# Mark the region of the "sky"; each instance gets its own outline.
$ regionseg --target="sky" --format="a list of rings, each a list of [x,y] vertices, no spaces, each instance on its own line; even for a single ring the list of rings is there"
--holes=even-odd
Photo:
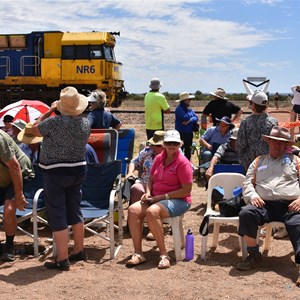
[[[175,0],[89,0],[82,1],[72,0],[1,0],[0,34],[20,33],[25,34],[34,31],[48,31],[55,30],[76,32],[99,31],[120,31],[115,48],[116,59],[123,63],[123,76],[126,90],[130,93],[143,93],[149,91],[149,83],[152,78],[159,78],[162,83],[161,92],[180,93],[186,91],[192,94],[199,90],[203,93],[213,92],[220,86],[228,93],[246,93],[242,80],[251,77],[265,77],[270,80],[268,92],[290,93],[290,86],[300,83],[300,59],[299,22],[300,0],[189,0],[185,1]]]

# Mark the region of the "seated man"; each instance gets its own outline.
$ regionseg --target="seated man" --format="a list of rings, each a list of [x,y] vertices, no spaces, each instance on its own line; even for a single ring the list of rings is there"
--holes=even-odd
[[[238,233],[243,236],[246,242],[249,255],[245,261],[241,262],[237,265],[237,269],[242,270],[249,270],[258,267],[262,261],[262,257],[256,239],[258,227],[268,222],[275,221],[283,222],[285,225],[294,250],[296,265],[300,264],[300,245],[299,241],[300,231],[300,198],[299,175],[299,166],[300,162],[299,158],[286,152],[286,148],[293,143],[288,129],[277,126],[273,126],[270,135],[261,135],[270,148],[268,154],[260,156],[252,162],[247,172],[243,188],[244,199],[247,205],[243,207],[239,215],[240,223]]]
[[[238,132],[238,128],[235,128],[227,143],[223,144],[220,146],[218,148],[210,162],[209,167],[206,171],[205,175],[207,180],[209,180],[212,175],[213,175],[214,167],[217,163],[226,164],[240,164],[237,151],[236,148],[236,143]]]
[[[225,116],[220,119],[216,119],[220,122],[219,125],[211,127],[202,135],[200,139],[201,151],[201,158],[204,164],[205,163],[209,161],[210,161],[212,157],[220,145],[226,143],[229,139],[232,133],[232,130],[235,126],[228,117]]]

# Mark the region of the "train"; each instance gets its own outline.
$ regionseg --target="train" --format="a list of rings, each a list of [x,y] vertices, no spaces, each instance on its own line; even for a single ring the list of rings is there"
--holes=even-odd
[[[121,34],[118,32],[100,32],[96,31],[88,32],[37,31],[26,34],[0,34],[0,108],[9,104],[23,99],[30,100],[39,100],[49,105],[55,100],[59,99],[60,91],[67,86],[75,86],[79,92],[87,96],[92,90],[99,89],[103,90],[106,94],[108,99],[107,106],[114,107],[119,107],[128,94],[125,89],[122,74],[122,63],[116,60],[114,49],[116,42],[116,36]]]

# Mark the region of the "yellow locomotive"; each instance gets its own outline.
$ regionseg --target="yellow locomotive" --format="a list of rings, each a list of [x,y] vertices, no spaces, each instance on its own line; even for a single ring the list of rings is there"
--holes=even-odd
[[[119,33],[107,32],[86,32],[36,31],[29,34],[12,34],[0,35],[0,107],[22,99],[37,99],[49,104],[53,101],[59,99],[59,94],[61,89],[70,85],[76,87],[80,93],[87,95],[93,90],[98,88],[103,90],[107,94],[108,102],[108,106],[117,107],[121,105],[122,99],[126,97],[127,93],[124,87],[124,82],[122,78],[122,63],[116,61],[114,50],[116,42],[115,35],[119,35]]]

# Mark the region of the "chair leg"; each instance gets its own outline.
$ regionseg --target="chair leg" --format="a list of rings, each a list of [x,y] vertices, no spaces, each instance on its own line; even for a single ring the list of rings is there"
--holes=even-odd
[[[183,226],[182,219],[184,218],[180,217],[179,224],[180,235],[181,241],[181,249],[184,249],[185,247],[185,239],[184,235]]]
[[[207,239],[208,235],[204,236],[202,236],[201,252],[201,259],[205,260],[206,256],[207,243]]]
[[[178,219],[176,220],[172,220],[172,231],[174,244],[175,252],[176,261],[181,261],[182,259],[181,251],[181,247],[182,243],[180,230],[179,225],[179,221]]]
[[[266,233],[264,241],[264,244],[263,251],[269,251],[271,240],[272,230],[272,226],[271,226],[267,224],[265,225],[266,227]]]
[[[212,247],[215,248],[216,248],[218,244],[219,234],[220,228],[220,224],[216,223],[214,223],[213,234],[213,238]]]

